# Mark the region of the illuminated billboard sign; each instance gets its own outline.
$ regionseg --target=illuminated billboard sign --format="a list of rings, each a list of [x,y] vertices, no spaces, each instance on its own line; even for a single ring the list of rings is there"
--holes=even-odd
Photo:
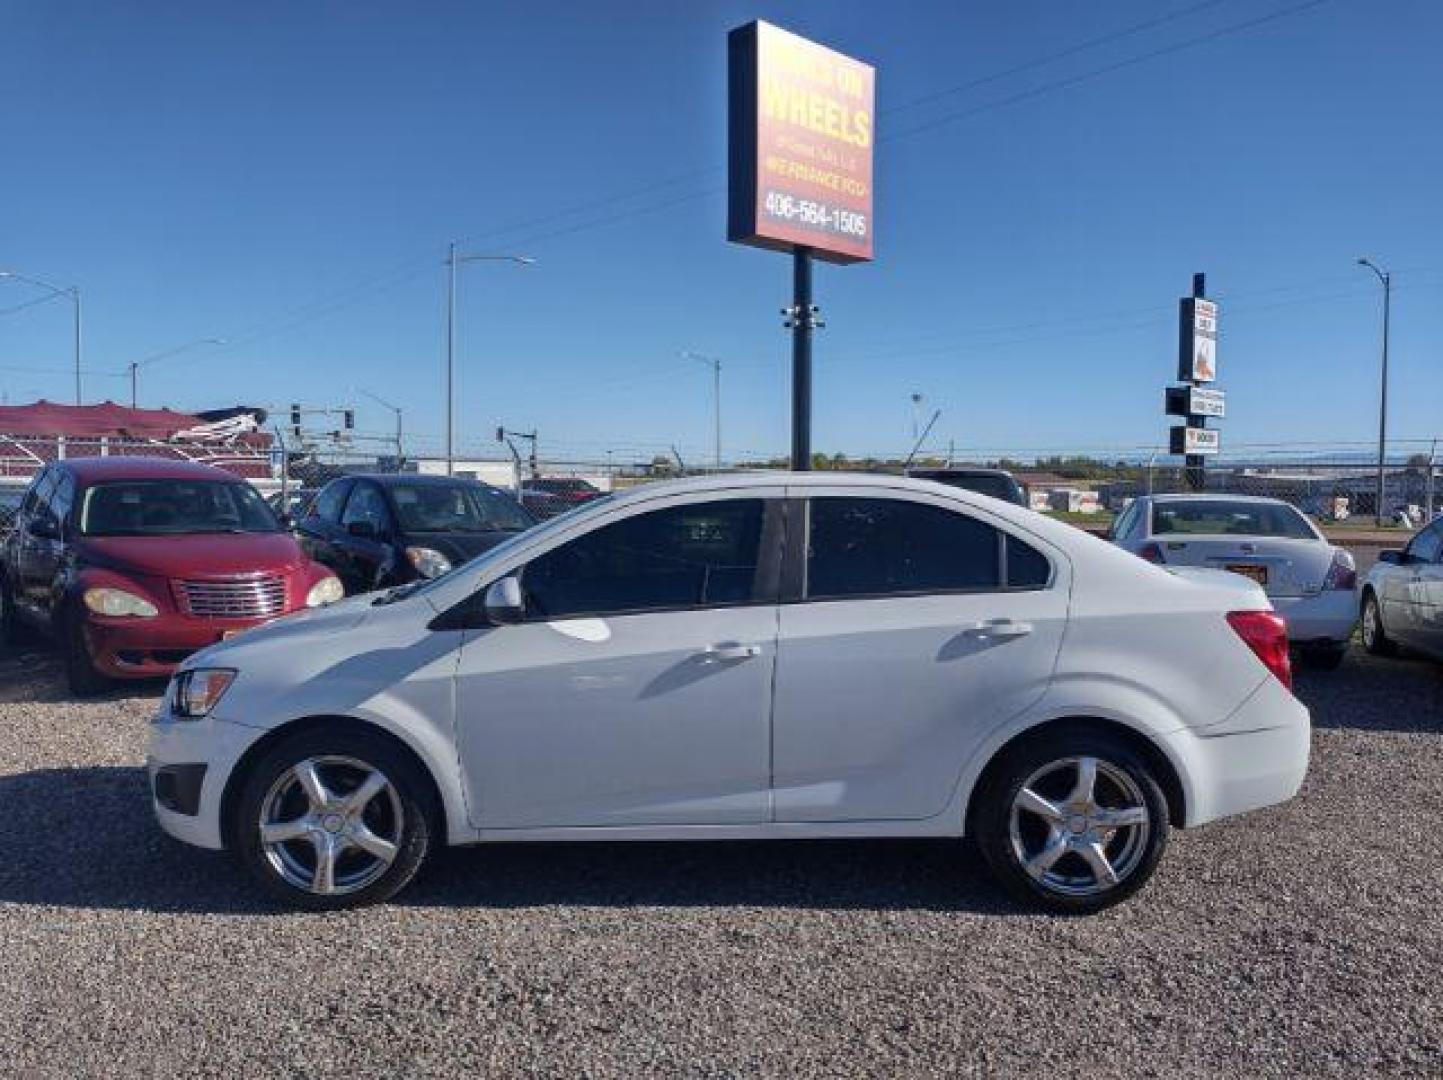
[[[728,240],[781,251],[805,248],[823,260],[840,263],[870,260],[873,255],[874,68],[759,20],[729,32],[729,181]]]

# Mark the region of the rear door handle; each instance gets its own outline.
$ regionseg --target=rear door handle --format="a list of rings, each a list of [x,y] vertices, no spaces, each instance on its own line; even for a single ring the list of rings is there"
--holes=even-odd
[[[712,646],[702,651],[699,655],[703,662],[713,663],[745,660],[759,656],[762,650],[760,644],[747,644],[731,642],[727,642]]]
[[[983,638],[1009,638],[1025,636],[1031,633],[1034,628],[1031,623],[1017,622],[1010,619],[1002,618],[973,624],[966,629],[967,634]]]

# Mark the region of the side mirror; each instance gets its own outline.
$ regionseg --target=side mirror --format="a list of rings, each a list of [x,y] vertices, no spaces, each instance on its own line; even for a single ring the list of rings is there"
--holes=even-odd
[[[512,625],[522,622],[525,616],[525,607],[518,579],[513,575],[498,579],[488,587],[484,599],[484,608],[488,621],[494,625]]]
[[[1400,566],[1403,562],[1403,551],[1395,549],[1381,551],[1378,556],[1378,561],[1381,562]]]
[[[376,526],[370,521],[361,520],[348,523],[346,528],[349,535],[355,537],[369,539],[374,539],[377,534]]]
[[[28,524],[27,531],[36,538],[52,540],[59,539],[60,535],[59,523],[54,517],[47,514],[33,518]]]

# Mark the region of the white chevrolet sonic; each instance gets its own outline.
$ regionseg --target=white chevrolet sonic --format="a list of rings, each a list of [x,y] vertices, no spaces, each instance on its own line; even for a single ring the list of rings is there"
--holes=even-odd
[[[152,730],[149,770],[155,813],[169,834],[205,848],[229,848],[270,891],[301,907],[330,910],[386,899],[410,882],[433,846],[476,842],[972,836],[1002,884],[1021,897],[1060,911],[1093,911],[1129,896],[1154,872],[1172,826],[1189,827],[1291,798],[1309,763],[1310,715],[1291,693],[1286,629],[1259,587],[1220,570],[1163,570],[1060,522],[965,490],[889,476],[770,473],[653,484],[588,505],[521,535],[435,581],[358,597],[257,629],[193,656],[175,676]]]

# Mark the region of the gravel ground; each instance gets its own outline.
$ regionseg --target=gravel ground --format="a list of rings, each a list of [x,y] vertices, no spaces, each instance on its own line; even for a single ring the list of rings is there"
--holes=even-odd
[[[80,704],[67,699],[49,653],[0,653],[0,1075],[48,1077],[146,1075],[764,1075],[1336,1076],[1443,1075],[1443,931],[1437,901],[1443,870],[1443,668],[1353,656],[1339,673],[1300,678],[1317,725],[1312,773],[1302,796],[1286,806],[1177,835],[1155,882],[1130,904],[1088,920],[1023,913],[997,894],[971,851],[951,842],[500,847],[448,853],[395,905],[341,916],[304,916],[271,909],[225,857],[187,849],[161,836],[149,817],[140,762],[156,686]]]

